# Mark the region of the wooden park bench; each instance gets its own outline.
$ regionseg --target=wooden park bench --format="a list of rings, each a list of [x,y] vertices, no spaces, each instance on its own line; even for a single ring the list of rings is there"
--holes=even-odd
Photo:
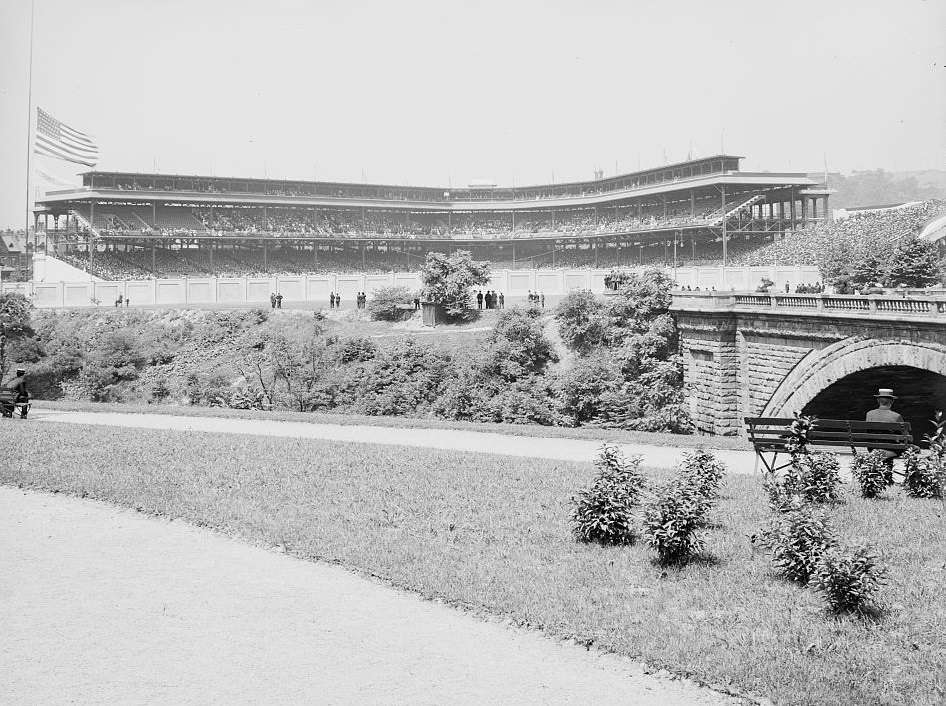
[[[914,443],[910,424],[906,422],[872,422],[855,420],[818,419],[813,422],[808,434],[808,444],[812,446],[847,447],[854,451],[859,448],[902,451]],[[795,420],[791,418],[746,418],[747,432],[756,454],[756,469],[760,460],[770,474],[789,466],[790,460],[778,465],[778,454],[783,453],[788,454],[791,437],[790,427]],[[766,453],[772,453],[771,461],[765,458]]]
[[[0,389],[0,412],[4,418],[11,418],[17,410],[20,412],[21,417],[26,417],[31,405],[29,401],[17,401],[15,391],[6,389]]]

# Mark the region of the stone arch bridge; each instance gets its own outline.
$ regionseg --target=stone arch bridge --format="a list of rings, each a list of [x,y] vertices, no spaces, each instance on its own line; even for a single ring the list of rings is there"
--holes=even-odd
[[[786,294],[749,294],[714,292],[674,292],[672,311],[678,324],[690,410],[698,433],[722,435],[743,434],[745,416],[791,417],[796,411],[828,418],[860,418],[876,404],[873,397],[878,387],[893,387],[899,398],[895,406],[913,426],[915,438],[928,431],[928,421],[936,410],[946,411],[946,296],[857,296]]]

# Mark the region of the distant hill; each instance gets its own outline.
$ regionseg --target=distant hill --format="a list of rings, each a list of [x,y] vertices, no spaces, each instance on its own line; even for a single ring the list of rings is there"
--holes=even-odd
[[[856,171],[849,175],[834,173],[828,173],[828,186],[838,192],[830,197],[831,208],[854,208],[896,204],[912,201],[923,201],[946,198],[946,170],[907,171],[894,173],[881,169]],[[824,179],[824,172],[809,172],[809,177],[821,183]]]
[[[898,181],[910,179],[915,179],[920,186],[934,186],[946,191],[946,170],[932,169],[931,170],[896,172],[892,173],[893,178]]]

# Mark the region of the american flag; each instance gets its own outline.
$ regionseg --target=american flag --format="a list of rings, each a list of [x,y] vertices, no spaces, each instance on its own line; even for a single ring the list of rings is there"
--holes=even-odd
[[[71,128],[48,114],[38,107],[34,152],[39,155],[45,155],[92,167],[98,162],[98,147],[87,135]]]

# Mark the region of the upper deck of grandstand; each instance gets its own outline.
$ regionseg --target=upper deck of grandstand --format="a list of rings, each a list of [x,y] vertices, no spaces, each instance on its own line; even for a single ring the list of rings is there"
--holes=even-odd
[[[420,209],[442,211],[505,211],[601,205],[617,201],[689,191],[702,192],[726,185],[732,194],[739,191],[801,189],[816,186],[815,182],[802,173],[743,172],[739,170],[740,156],[718,155],[611,177],[579,182],[512,187],[476,186],[461,188],[264,179],[94,171],[82,174],[82,187],[50,191],[37,203],[45,212],[54,212],[77,202],[102,201],[131,203],[154,202],[169,204],[235,204],[383,208],[396,211]]]

